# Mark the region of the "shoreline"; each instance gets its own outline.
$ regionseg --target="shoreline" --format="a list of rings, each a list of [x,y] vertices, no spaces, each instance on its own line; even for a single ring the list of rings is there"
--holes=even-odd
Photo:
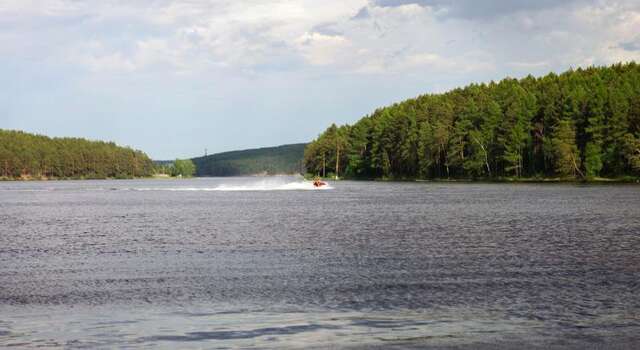
[[[98,178],[88,177],[71,177],[67,178],[45,177],[30,177],[32,176],[16,178],[10,177],[0,177],[0,182],[38,182],[61,181],[77,181],[100,180],[129,180],[152,179],[165,179],[167,180],[180,179],[176,177],[151,175],[153,176],[135,177],[102,177]]]
[[[640,177],[625,176],[618,178],[608,178],[598,177],[587,179],[565,178],[540,178],[536,177],[518,178],[505,177],[493,178],[452,178],[448,179],[444,178],[425,179],[421,178],[364,178],[344,177],[336,180],[335,177],[319,177],[320,179],[328,181],[359,181],[382,182],[414,182],[437,183],[522,183],[571,184],[640,184]],[[314,178],[305,176],[305,179]]]
[[[469,184],[474,183],[483,184],[504,184],[509,183],[520,184],[610,184],[640,184],[640,177],[635,177],[627,176],[619,178],[605,178],[599,177],[588,179],[546,178],[509,178],[511,177],[497,178],[459,179],[453,178],[448,179],[442,178],[427,179],[417,178],[360,178],[348,177],[340,178],[336,180],[335,177],[320,177],[320,179],[333,182],[338,181],[387,182],[402,182],[441,183],[452,183]],[[87,178],[83,177],[65,178],[30,177],[12,178],[0,177],[0,182],[37,182],[60,181],[111,180],[179,180],[194,178],[205,178],[208,176],[197,176],[181,178],[177,177],[152,175],[144,177],[134,177],[116,178],[112,177],[102,178]],[[263,177],[257,175],[250,175],[246,176],[229,176],[229,178],[240,177]],[[303,176],[306,181],[311,181],[312,178],[308,174]],[[265,175],[264,177],[276,177],[285,175]]]

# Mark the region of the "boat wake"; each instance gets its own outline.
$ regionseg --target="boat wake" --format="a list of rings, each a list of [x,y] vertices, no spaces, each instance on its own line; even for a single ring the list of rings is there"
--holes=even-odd
[[[138,188],[131,188],[131,190],[142,191],[218,191],[222,192],[245,191],[282,191],[329,190],[334,188],[329,185],[319,187],[315,187],[311,181],[301,181],[285,182],[269,180],[258,181],[245,183],[223,183],[213,187],[195,187],[191,186],[177,187],[160,187]]]

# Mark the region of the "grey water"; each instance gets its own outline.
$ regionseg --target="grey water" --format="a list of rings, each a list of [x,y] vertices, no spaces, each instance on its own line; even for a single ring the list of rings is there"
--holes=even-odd
[[[352,182],[332,182],[329,189],[317,190],[297,177],[266,178],[31,182],[0,182],[0,347],[39,348],[273,348],[406,348],[465,349],[488,348],[579,349],[640,348],[640,185],[598,186],[575,185]]]

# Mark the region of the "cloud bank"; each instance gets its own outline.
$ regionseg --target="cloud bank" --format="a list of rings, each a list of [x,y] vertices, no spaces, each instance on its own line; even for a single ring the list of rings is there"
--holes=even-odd
[[[203,147],[215,150],[303,141],[315,136],[326,123],[353,121],[377,106],[420,93],[444,90],[475,81],[558,71],[577,66],[602,65],[620,61],[640,60],[640,4],[636,1],[511,1],[391,0],[309,1],[230,1],[170,0],[150,1],[5,0],[0,3],[0,69],[6,78],[0,99],[0,127],[26,129],[45,133],[107,138],[146,149],[157,159],[198,154]]]

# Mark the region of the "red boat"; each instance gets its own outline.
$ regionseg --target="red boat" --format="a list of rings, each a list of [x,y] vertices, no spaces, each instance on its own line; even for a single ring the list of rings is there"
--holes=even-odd
[[[318,179],[315,179],[313,182],[314,187],[319,188],[323,186],[326,186],[327,184],[327,183],[322,181]]]

